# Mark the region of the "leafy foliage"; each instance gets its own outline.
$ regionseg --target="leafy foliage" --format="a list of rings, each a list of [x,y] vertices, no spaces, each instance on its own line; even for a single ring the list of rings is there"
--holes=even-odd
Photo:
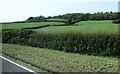
[[[30,17],[25,21],[30,22],[45,22],[46,20],[44,16],[39,16],[37,17]]]
[[[90,13],[70,13],[62,15],[55,16],[51,17],[53,16],[50,16],[46,18],[43,16],[34,17],[30,17],[25,21],[30,22],[41,22],[45,21],[50,22],[63,22],[67,24],[65,25],[71,25],[75,23],[80,21],[95,20],[114,20],[119,18],[119,12],[115,12],[109,11],[111,12],[104,12],[106,13],[101,12],[93,13],[94,14]],[[68,21],[64,21],[54,20],[47,20],[49,19],[68,19]]]
[[[114,20],[119,18],[118,14],[119,16],[119,12],[114,12],[110,11],[112,12],[104,12],[106,13],[101,12],[93,13],[94,14],[88,13],[70,13],[63,15],[55,16],[50,18],[56,18],[69,19],[72,17],[70,16],[74,16],[74,21],[80,21],[93,20]]]
[[[116,19],[118,20],[114,20],[113,23],[118,24],[120,23],[120,19]]]
[[[75,23],[78,22],[77,19],[78,18],[74,15],[76,14],[72,14],[71,16],[66,23],[68,24],[66,25],[70,25]]]
[[[93,55],[110,56],[115,56],[115,57],[119,55],[118,53],[120,48],[119,43],[120,45],[120,40],[117,35],[113,35],[97,34],[86,34],[74,33],[58,34],[48,34],[33,32],[28,30],[24,31],[25,30],[20,31],[16,31],[12,30],[14,31],[10,30],[12,31],[3,31],[3,43],[8,43],[19,44],[33,46],[33,47],[48,48],[52,49],[57,50],[68,52],[74,53],[87,54]]]

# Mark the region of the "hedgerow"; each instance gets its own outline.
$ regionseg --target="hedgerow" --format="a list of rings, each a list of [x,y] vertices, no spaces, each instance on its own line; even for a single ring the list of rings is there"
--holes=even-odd
[[[116,19],[118,20],[113,20],[112,23],[119,24],[120,23],[120,19]]]
[[[113,56],[117,57],[119,55],[118,53],[120,48],[119,43],[120,45],[120,40],[118,36],[118,35],[96,34],[86,34],[74,33],[54,34],[50,34],[40,33],[34,32],[30,30],[6,30],[8,31],[3,31],[2,34],[3,34],[2,37],[3,37],[2,41],[3,43],[7,43],[18,44],[31,46],[35,47],[46,48],[62,51],[73,53],[87,54],[92,55],[109,56]]]

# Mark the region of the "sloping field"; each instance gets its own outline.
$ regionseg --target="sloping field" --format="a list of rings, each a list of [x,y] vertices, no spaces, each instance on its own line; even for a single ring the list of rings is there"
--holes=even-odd
[[[119,33],[118,32],[118,25],[117,24],[113,24],[112,21],[106,20],[108,21],[85,21],[79,22],[75,24],[72,26],[57,26],[49,27],[38,29],[35,30],[40,32],[47,33],[72,33],[70,32],[77,33],[77,32],[84,33],[89,33],[90,35],[90,33],[94,34],[95,32],[95,34],[100,33],[115,34]]]
[[[112,20],[108,20],[104,21],[84,21],[76,23],[70,26],[52,26],[41,28],[34,29],[34,28],[32,29],[38,31],[38,32],[49,33],[58,33],[56,34],[63,33],[72,33],[70,32],[77,33],[87,33],[91,34],[92,32],[92,34],[96,33],[94,34],[101,33],[114,34],[118,34],[118,24],[114,24],[113,25]],[[33,22],[35,23],[30,22],[32,23],[14,23],[6,24],[2,24],[2,29],[17,29],[28,28],[36,27],[40,26],[53,25],[61,25],[65,23],[59,22]],[[65,19],[48,19],[51,20],[59,20],[61,21]]]
[[[18,29],[27,28],[40,26],[51,25],[60,25],[65,23],[57,22],[32,22],[30,23],[12,23],[6,24],[2,24],[2,29]]]

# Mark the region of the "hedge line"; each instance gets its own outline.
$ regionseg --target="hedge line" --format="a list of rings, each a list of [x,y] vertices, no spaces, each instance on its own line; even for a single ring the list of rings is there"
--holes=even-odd
[[[84,35],[79,33],[59,34],[49,34],[39,33],[29,30],[6,30],[8,31],[3,31],[2,34],[3,39],[2,40],[3,43],[7,43],[18,44],[31,46],[35,47],[46,48],[57,50],[68,52],[74,53],[87,54],[92,55],[109,56],[113,56],[118,57],[116,56],[120,55],[118,52],[119,52],[120,48],[119,43],[120,45],[120,37],[119,39],[117,35],[108,35],[100,34],[92,35],[88,34]]]
[[[119,24],[120,24],[120,19],[115,19],[117,20],[113,20],[112,23]]]

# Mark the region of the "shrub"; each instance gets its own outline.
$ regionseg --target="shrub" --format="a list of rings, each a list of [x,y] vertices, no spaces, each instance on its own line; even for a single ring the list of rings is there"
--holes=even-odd
[[[98,34],[94,35],[88,34],[85,35],[77,33],[73,34],[74,33],[62,34],[49,34],[39,33],[28,30],[12,31],[12,30],[10,31],[3,31],[3,43],[8,43],[19,44],[31,46],[35,47],[46,48],[62,51],[73,53],[88,54],[93,55],[110,56],[118,56],[118,53],[120,48],[119,43],[120,45],[120,40],[117,35],[110,35]]]
[[[111,23],[119,24],[120,23],[120,19],[116,19],[118,20],[115,20]]]

